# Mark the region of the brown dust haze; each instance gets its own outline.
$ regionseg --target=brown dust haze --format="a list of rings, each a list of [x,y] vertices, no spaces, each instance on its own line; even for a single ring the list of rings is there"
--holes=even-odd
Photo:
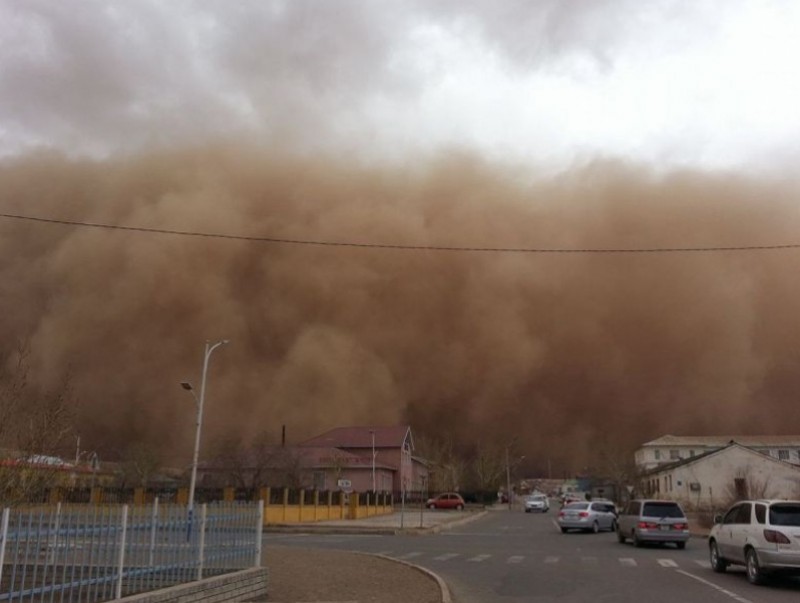
[[[213,354],[209,367],[204,439],[236,433],[245,441],[266,430],[276,442],[285,424],[290,444],[339,425],[410,423],[416,433],[452,439],[461,446],[512,441],[527,459],[550,458],[559,471],[579,470],[597,449],[628,450],[661,434],[800,434],[800,314],[800,249],[661,253],[542,253],[306,245],[95,228],[0,218],[1,342],[30,341],[36,379],[55,382],[69,366],[80,403],[82,441],[112,457],[133,442],[145,442],[181,459],[190,455],[195,403],[178,383],[187,379],[199,388],[205,340],[232,340]],[[364,165],[341,158],[292,158],[262,150],[223,146],[96,161],[41,154],[6,160],[0,168],[0,212],[91,223],[252,237],[382,245],[522,249],[644,249],[799,244],[798,182],[690,172],[657,175],[637,166],[602,161],[553,176],[454,153],[423,159],[414,167]]]

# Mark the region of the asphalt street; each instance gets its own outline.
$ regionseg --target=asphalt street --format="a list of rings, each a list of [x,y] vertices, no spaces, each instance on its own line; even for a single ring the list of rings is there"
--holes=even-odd
[[[555,512],[529,515],[517,510],[491,512],[475,521],[440,532],[424,535],[316,534],[265,534],[265,546],[300,547],[374,553],[426,568],[443,578],[457,603],[512,603],[557,601],[568,603],[584,603],[588,601],[668,603],[679,601],[714,603],[775,603],[796,602],[800,593],[800,579],[783,579],[763,588],[747,584],[743,571],[733,568],[725,574],[715,574],[709,567],[705,538],[693,538],[683,551],[671,546],[635,547],[631,544],[619,544],[614,534],[607,532],[596,534],[572,533],[562,534],[555,524]]]

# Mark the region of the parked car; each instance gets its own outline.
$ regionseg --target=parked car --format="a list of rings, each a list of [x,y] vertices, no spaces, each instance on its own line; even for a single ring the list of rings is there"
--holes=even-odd
[[[547,512],[550,506],[548,497],[543,494],[534,494],[526,497],[524,502],[525,508],[525,512],[528,513],[535,511],[540,512]]]
[[[427,500],[426,506],[431,509],[450,509],[463,510],[465,507],[465,501],[459,493],[443,493]]]
[[[601,530],[615,531],[616,527],[616,516],[613,511],[613,506],[603,502],[585,501],[569,503],[559,511],[557,522],[562,532],[566,533],[568,530],[575,529],[597,533]]]
[[[640,499],[630,500],[617,518],[617,538],[620,543],[625,543],[627,539],[631,539],[634,545],[638,547],[645,543],[673,543],[680,549],[684,549],[690,537],[688,521],[682,508],[677,502],[666,500]]]
[[[715,517],[715,523],[710,532],[708,541],[711,566],[715,572],[724,572],[730,564],[745,565],[747,580],[753,584],[764,584],[772,573],[789,573],[800,574],[800,500],[755,500],[751,501],[741,501],[733,505],[724,515]]]

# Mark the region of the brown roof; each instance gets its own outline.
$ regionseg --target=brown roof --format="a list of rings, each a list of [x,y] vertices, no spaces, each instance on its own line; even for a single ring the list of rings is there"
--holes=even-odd
[[[301,443],[300,446],[319,446],[339,448],[371,448],[373,444],[373,432],[375,448],[401,448],[407,438],[413,451],[413,440],[411,436],[410,427],[406,425],[399,426],[356,426],[335,428]]]

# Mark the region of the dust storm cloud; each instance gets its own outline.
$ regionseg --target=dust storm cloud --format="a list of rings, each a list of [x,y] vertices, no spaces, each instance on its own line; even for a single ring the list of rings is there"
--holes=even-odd
[[[187,379],[199,386],[204,340],[231,339],[231,344],[215,351],[209,367],[205,436],[238,433],[244,440],[266,430],[276,442],[284,424],[292,442],[338,425],[410,422],[417,433],[452,438],[461,445],[517,439],[519,452],[530,458],[550,458],[559,470],[580,470],[592,449],[627,449],[661,434],[800,433],[797,269],[800,249],[661,253],[538,253],[497,249],[633,249],[765,246],[800,242],[796,183],[688,171],[657,175],[637,166],[601,161],[557,175],[537,175],[513,166],[488,163],[468,154],[444,153],[411,167],[357,164],[341,157],[294,158],[254,148],[220,146],[93,161],[40,153],[5,161],[0,169],[0,197],[4,213],[139,228],[128,231],[0,218],[1,341],[30,340],[37,379],[54,381],[70,366],[80,401],[82,439],[113,457],[133,441],[144,441],[178,457],[189,451],[194,402],[178,384]],[[214,237],[153,233],[149,229],[231,235]],[[301,244],[296,241],[365,244],[361,246]]]

